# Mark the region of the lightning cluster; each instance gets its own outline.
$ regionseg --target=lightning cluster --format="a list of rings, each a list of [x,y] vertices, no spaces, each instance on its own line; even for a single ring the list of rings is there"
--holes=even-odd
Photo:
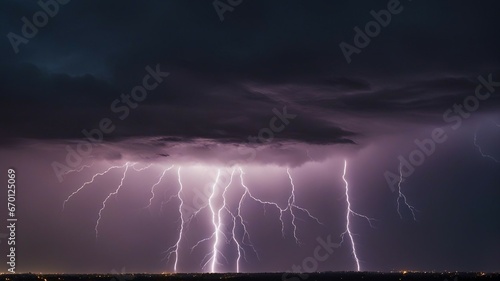
[[[221,272],[220,266],[229,263],[224,254],[226,245],[231,244],[237,255],[235,262],[235,271],[240,273],[242,266],[242,260],[248,261],[247,256],[249,250],[259,260],[259,255],[250,238],[250,228],[245,218],[245,207],[248,201],[252,201],[265,207],[268,206],[274,208],[278,211],[282,237],[286,237],[284,215],[289,213],[293,239],[297,245],[302,245],[299,236],[299,226],[297,222],[298,215],[302,215],[319,224],[324,224],[308,210],[296,204],[296,188],[290,168],[285,169],[291,186],[286,205],[282,206],[276,202],[263,200],[254,195],[245,182],[244,177],[245,173],[242,167],[232,167],[227,185],[220,183],[221,169],[217,169],[217,174],[210,190],[210,195],[203,206],[190,215],[186,213],[185,197],[181,176],[181,166],[177,170],[178,191],[167,200],[162,202],[162,207],[173,199],[178,199],[178,233],[177,240],[164,252],[164,260],[169,261],[174,256],[173,271],[177,273],[181,254],[181,247],[188,242],[183,242],[187,225],[201,212],[206,211],[210,214],[211,235],[195,243],[191,248],[191,252],[204,243],[210,243],[210,252],[206,254],[200,265],[204,269],[208,268],[209,272]],[[145,165],[141,168],[136,167],[137,163],[128,162],[122,165],[111,166],[104,171],[94,174],[90,180],[86,182],[69,195],[63,203],[63,210],[68,202],[86,187],[94,183],[96,178],[103,176],[116,169],[123,169],[119,182],[116,188],[105,197],[99,210],[95,226],[95,238],[99,238],[99,227],[102,223],[105,210],[110,199],[118,194],[123,187],[128,173],[133,170],[139,173],[149,168],[154,164]],[[345,183],[346,209],[346,221],[345,230],[340,236],[342,244],[346,235],[348,235],[358,272],[360,268],[360,263],[355,242],[353,236],[351,221],[351,216],[359,217],[367,220],[371,227],[373,219],[352,210],[349,194],[349,185],[346,177],[347,161],[344,161],[344,169],[342,177]],[[156,189],[162,182],[167,172],[173,169],[174,165],[168,167],[164,167],[158,179],[149,189],[151,195],[144,209],[151,209],[152,203],[156,196]],[[239,188],[239,195],[231,206],[228,196],[229,190]],[[404,195],[400,192],[410,210],[414,210],[406,202]],[[233,180],[238,174],[239,182]],[[76,172],[83,170],[85,168],[79,168]]]
[[[212,251],[206,255],[202,263],[202,268],[207,267],[210,263],[210,272],[218,272],[217,265],[221,265],[220,257],[227,260],[219,248],[222,237],[226,242],[233,241],[236,245],[237,254],[236,267],[236,272],[240,272],[240,264],[242,256],[247,261],[246,249],[251,249],[258,259],[258,254],[251,241],[247,223],[243,215],[244,204],[246,200],[251,200],[264,206],[270,206],[276,209],[279,213],[279,218],[281,225],[282,236],[285,237],[285,221],[282,216],[288,212],[291,216],[291,222],[293,229],[293,236],[297,244],[301,243],[297,235],[296,211],[302,212],[317,223],[322,224],[317,217],[313,216],[307,209],[299,206],[295,203],[295,187],[289,169],[286,171],[290,181],[291,187],[291,191],[287,202],[287,206],[282,207],[276,202],[263,200],[254,196],[244,181],[244,172],[242,167],[232,169],[229,182],[224,188],[222,194],[222,206],[217,209],[214,203],[216,192],[217,194],[218,181],[220,174],[220,170],[218,170],[217,177],[211,190],[211,194],[207,204],[195,212],[192,218],[207,207],[210,211],[212,219],[213,231],[210,236],[199,241],[190,249],[193,250],[202,243],[212,241]],[[227,197],[227,193],[233,182],[233,177],[237,169],[239,172],[240,185],[243,189],[243,193],[239,198],[236,210],[232,211],[228,206]],[[229,215],[231,219],[231,230],[228,234],[223,232],[223,214]],[[243,234],[237,238],[237,225]]]
[[[179,249],[181,241],[183,237],[183,234],[186,221],[185,221],[182,210],[183,210],[184,205],[184,201],[181,195],[182,195],[183,191],[183,185],[181,179],[181,168],[180,166],[177,170],[178,181],[179,187],[178,192],[176,196],[179,200],[179,208],[178,208],[180,220],[179,232],[178,239],[175,244],[165,251],[166,254],[167,252],[166,258],[169,259],[172,254],[175,254],[174,271],[175,272],[177,272],[177,267],[179,259]]]

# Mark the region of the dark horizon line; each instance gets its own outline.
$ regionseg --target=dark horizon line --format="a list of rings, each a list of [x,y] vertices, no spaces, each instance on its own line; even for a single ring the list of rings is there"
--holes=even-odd
[[[426,271],[404,270],[400,270],[398,271],[327,271],[305,272],[293,272],[279,271],[271,272],[273,271],[263,272],[217,272],[213,273],[209,272],[175,272],[167,273],[169,272],[161,273],[135,272],[119,273],[105,272],[107,273],[40,273],[28,272],[18,273],[20,272],[12,273],[7,273],[1,272],[0,275],[48,275],[111,275],[115,276],[128,275],[183,275],[196,274],[217,275],[232,274],[237,275],[260,274],[314,274],[337,273],[370,274],[477,274],[500,275],[500,271],[496,272],[476,271]]]

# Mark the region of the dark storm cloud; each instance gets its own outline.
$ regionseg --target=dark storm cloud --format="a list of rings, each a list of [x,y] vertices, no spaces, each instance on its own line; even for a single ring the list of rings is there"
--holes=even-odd
[[[176,80],[174,74],[171,83],[151,93],[149,98],[130,114],[129,118],[116,123],[119,132],[106,136],[108,140],[126,137],[157,136],[171,136],[186,140],[193,138],[210,138],[224,143],[237,142],[248,142],[248,136],[256,136],[261,128],[267,127],[270,119],[274,116],[273,109],[280,111],[287,105],[287,111],[297,116],[284,131],[276,135],[276,141],[299,141],[311,143],[343,143],[356,134],[337,127],[343,120],[333,122],[324,118],[331,112],[375,112],[385,117],[407,112],[433,112],[442,113],[443,109],[458,101],[461,96],[473,94],[476,82],[465,78],[452,78],[411,83],[407,86],[399,86],[393,89],[384,89],[379,86],[373,87],[366,81],[341,78],[310,82],[252,86],[238,85],[238,81],[219,85],[215,83],[202,82],[195,85],[181,79]],[[97,127],[99,119],[114,115],[109,106],[115,98],[119,98],[121,91],[107,82],[91,76],[75,77],[58,74],[47,74],[33,66],[24,66],[18,69],[3,72],[6,81],[2,86],[4,93],[17,93],[2,96],[2,104],[7,107],[1,113],[8,122],[1,133],[7,138],[19,137],[40,138],[82,138],[81,129],[90,130]],[[495,95],[488,104],[498,104],[498,99]],[[203,80],[191,75],[195,81]]]
[[[424,114],[429,113],[442,114],[445,109],[452,106],[456,103],[461,103],[465,97],[475,94],[475,89],[480,82],[472,77],[444,77],[432,80],[406,81],[407,85],[398,85],[399,81],[394,81],[394,85],[372,91],[365,91],[350,95],[345,95],[333,101],[333,103],[339,103],[343,105],[342,107],[355,111],[373,112],[389,116],[399,115],[402,116],[406,113],[419,113]],[[500,105],[500,95],[493,95],[482,105],[494,110]],[[322,102],[319,106],[323,105],[327,107],[332,106],[332,104]],[[500,81],[500,75],[496,74],[495,81]]]
[[[298,1],[248,1],[226,15],[222,24],[211,4],[204,1],[157,1],[120,3],[89,1],[74,1],[60,7],[59,13],[26,44],[21,44],[19,54],[15,56],[7,39],[2,42],[2,62],[0,66],[1,116],[4,120],[0,132],[3,138],[70,139],[83,137],[80,130],[96,128],[101,118],[110,117],[115,121],[116,131],[106,136],[107,140],[129,137],[168,136],[184,139],[203,138],[242,143],[268,125],[274,107],[280,110],[285,106],[298,117],[275,138],[280,141],[295,141],[313,143],[344,143],[360,132],[349,131],[335,113],[351,114],[372,113],[372,117],[403,117],[410,113],[439,113],[473,91],[477,75],[494,70],[498,62],[499,39],[492,36],[495,1],[484,1],[479,4],[464,1],[463,9],[442,18],[442,12],[449,13],[448,3],[405,3],[405,12],[393,18],[391,24],[348,66],[338,46],[341,41],[352,42],[353,26],[363,26],[370,18],[369,10],[385,8],[386,1],[354,3],[347,1],[334,4],[326,1],[306,2]],[[123,121],[117,121],[110,109],[110,103],[140,83],[146,65],[156,65],[172,74],[159,88],[149,93],[148,98]],[[20,33],[22,16],[30,18],[40,7],[31,1],[5,1],[1,31]],[[424,23],[417,19],[424,9],[429,17]],[[487,104],[494,109],[499,103],[496,95]],[[479,15],[482,20],[466,21]]]

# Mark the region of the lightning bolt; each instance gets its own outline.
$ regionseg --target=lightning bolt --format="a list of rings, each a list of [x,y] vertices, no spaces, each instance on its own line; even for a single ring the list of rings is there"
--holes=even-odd
[[[136,171],[141,172],[139,171],[143,171],[149,168],[153,165],[152,163],[142,168],[137,168],[134,166],[138,163],[134,163],[132,166],[132,168]]]
[[[236,218],[238,219],[243,230],[242,238],[241,239],[241,243],[251,248],[257,257],[258,258],[259,258],[258,253],[253,245],[251,241],[250,235],[248,231],[246,223],[242,215],[243,204],[245,196],[252,196],[250,195],[248,187],[245,186],[243,179],[243,175],[244,173],[242,169],[240,167],[240,181],[241,185],[244,189],[244,192],[240,198],[239,202],[238,203],[237,214],[233,220],[234,223],[236,223]],[[241,253],[242,252],[238,251],[238,258],[237,263],[241,258]],[[243,256],[246,261],[246,254],[243,250]],[[246,244],[245,242],[245,238],[246,236],[248,242]]]
[[[179,188],[178,192],[176,196],[179,200],[180,201],[179,208],[179,214],[181,223],[180,224],[179,236],[177,242],[164,252],[167,253],[167,254],[165,258],[170,259],[171,254],[175,254],[174,271],[175,272],[177,272],[177,268],[179,257],[179,246],[182,239],[184,229],[185,221],[183,216],[182,209],[184,205],[184,202],[181,195],[183,192],[183,186],[181,181],[181,177],[180,170],[181,172],[181,167],[179,167],[177,171],[178,178]]]
[[[221,225],[220,215],[219,215],[217,220],[216,213],[213,201],[216,193],[216,189],[220,175],[220,169],[218,169],[217,175],[214,183],[212,188],[212,192],[210,197],[209,200],[209,205],[212,215],[212,223],[214,227],[214,231],[215,241],[214,241],[212,253],[213,255],[211,259],[212,263],[211,264],[211,272],[215,272],[215,265],[219,263],[218,262],[217,258],[219,253],[219,251],[217,247],[219,242],[220,234],[220,223]],[[218,211],[217,214],[219,213]]]
[[[232,219],[231,239],[235,242],[238,254],[236,262],[236,271],[239,272],[240,268],[241,257],[246,258],[246,254],[243,245],[250,247],[258,257],[257,252],[251,242],[247,224],[242,214],[244,201],[247,197],[265,206],[270,205],[276,208],[280,213],[279,217],[282,227],[282,235],[285,236],[283,214],[289,211],[292,217],[293,235],[297,244],[301,243],[297,237],[296,211],[303,212],[312,219],[321,224],[318,218],[314,217],[308,210],[299,206],[295,202],[295,187],[292,176],[288,168],[286,172],[289,178],[292,190],[288,199],[286,207],[281,207],[275,202],[265,201],[253,196],[250,190],[246,185],[243,178],[244,172],[242,168],[239,168],[241,185],[244,191],[239,200],[236,214],[228,208],[226,195],[232,182],[236,168],[233,168],[230,179],[229,184],[225,186],[222,195],[223,202],[221,207],[217,209],[214,202],[217,194],[217,186],[219,181],[221,170],[218,169],[216,178],[211,190],[211,194],[207,203],[195,212],[188,218],[187,222],[189,222],[199,213],[207,207],[211,215],[211,223],[213,227],[213,231],[210,236],[200,240],[191,247],[191,252],[202,243],[209,241],[213,241],[212,250],[203,258],[201,266],[203,269],[210,264],[210,272],[217,272],[217,265],[221,264],[220,256],[227,260],[218,247],[223,236],[228,244],[230,238],[222,231],[223,221],[223,212],[228,213]],[[239,224],[243,232],[240,243],[236,235],[236,229]]]
[[[236,238],[236,232],[235,234],[236,228],[236,218],[235,216],[231,214],[233,219],[232,236],[235,243],[237,247],[237,253],[236,268],[236,272],[239,273],[240,273],[240,268],[241,252],[243,252],[245,260],[246,260],[246,254],[244,250],[239,243]]]
[[[222,197],[223,195],[223,205],[219,211],[219,220],[221,216],[221,211],[224,209],[231,215],[232,219],[232,238],[236,245],[237,253],[236,268],[236,272],[239,273],[240,271],[240,261],[243,253],[245,259],[246,261],[246,253],[241,245],[236,238],[236,225],[237,217],[231,212],[227,206],[226,199],[226,194],[232,182],[235,170],[237,169],[233,168],[231,175],[230,180],[228,184],[225,188]],[[252,247],[256,254],[256,252],[252,245]],[[239,212],[240,208],[238,208]]]
[[[105,175],[106,174],[112,170],[115,169],[122,168],[128,165],[128,163],[121,166],[112,166],[103,172],[95,174],[92,178],[91,180],[86,182],[75,191],[69,195],[65,201],[63,203],[63,211],[64,209],[66,204],[71,198],[77,194],[88,185],[92,184],[94,181],[96,177]]]
[[[174,166],[173,164],[171,167],[167,168],[164,169],[160,177],[156,183],[152,186],[150,190],[151,194],[151,196],[149,200],[149,204],[144,208],[150,208],[153,200],[155,196],[155,195],[154,191],[156,186],[158,186],[163,179],[164,176],[167,171],[171,170]]]
[[[232,225],[231,236],[232,240],[236,245],[237,254],[236,265],[236,272],[239,273],[240,271],[240,262],[242,255],[246,261],[247,260],[245,251],[236,237],[236,233],[237,219],[240,219],[240,223],[244,231],[242,239],[243,244],[246,236],[251,244],[246,244],[252,248],[257,256],[258,257],[257,253],[255,249],[251,243],[249,235],[241,215],[241,203],[243,196],[240,199],[238,210],[238,215],[235,214],[228,208],[226,195],[232,183],[234,175],[236,168],[233,168],[231,174],[229,182],[224,189],[222,194],[223,202],[222,206],[218,209],[218,224],[217,231],[221,234],[225,236],[227,243],[229,243],[228,237],[223,233],[221,229],[222,225],[222,212],[225,211],[231,216],[232,220]],[[214,252],[218,250],[217,247],[217,241],[214,245]],[[214,273],[214,268],[212,270]]]
[[[229,243],[228,237],[221,231],[222,223],[222,212],[225,211],[230,215],[232,219],[232,223],[231,236],[232,240],[236,245],[237,254],[236,265],[236,272],[239,273],[240,271],[240,263],[242,255],[246,261],[247,260],[246,253],[241,244],[251,247],[258,258],[258,255],[256,251],[251,242],[245,223],[241,214],[243,195],[240,198],[236,214],[230,210],[227,203],[227,199],[226,195],[233,181],[234,174],[237,168],[233,168],[231,174],[229,182],[225,187],[223,193],[222,192],[223,203],[221,207],[218,211],[218,218],[219,222],[218,227],[218,231],[225,236],[227,242]],[[237,223],[238,219],[243,230],[242,242],[240,243],[237,238],[236,232]],[[246,237],[249,243],[244,243]]]
[[[211,264],[210,271],[211,273],[217,272],[216,265],[220,264],[218,257],[221,256],[227,261],[227,259],[218,248],[219,243],[221,235],[225,237],[227,242],[228,240],[227,236],[223,233],[221,229],[222,223],[222,211],[227,208],[225,194],[232,181],[232,177],[229,184],[224,188],[223,197],[223,204],[217,211],[214,205],[214,202],[217,191],[217,187],[222,170],[218,169],[216,178],[213,185],[211,189],[211,194],[208,200],[208,206],[210,210],[212,217],[213,232],[210,236],[199,241],[191,248],[191,252],[192,251],[203,242],[208,241],[215,238],[212,247],[212,251],[205,256],[202,262],[202,268],[205,268],[209,263]],[[198,210],[197,213],[203,209]],[[203,261],[207,260],[204,264],[203,262]],[[212,256],[209,258],[207,257]]]
[[[238,256],[236,263],[236,270],[239,274],[239,263],[241,255],[240,251],[241,247],[235,236],[236,226],[236,218],[232,212],[228,209],[227,202],[226,194],[232,182],[235,169],[233,168],[231,174],[229,183],[226,185],[222,194],[223,202],[222,206],[219,209],[217,213],[218,220],[218,224],[216,230],[217,235],[216,240],[213,247],[213,251],[214,253],[218,252],[218,235],[224,235],[227,243],[230,243],[226,235],[222,232],[221,228],[223,224],[222,223],[223,218],[222,217],[222,213],[224,210],[232,216],[233,220],[232,219],[233,224],[232,231],[232,238],[237,246]],[[212,263],[212,272],[215,272],[214,263],[215,265],[215,253]]]
[[[268,201],[264,201],[253,196],[250,191],[248,187],[245,184],[243,178],[244,173],[242,169],[243,168],[239,168],[240,172],[240,180],[241,184],[245,191],[240,200],[239,209],[238,213],[246,233],[248,233],[246,230],[246,225],[245,227],[244,221],[241,216],[242,202],[242,201],[245,197],[246,196],[259,203],[265,206],[265,205],[269,205],[273,206],[279,210],[280,214],[279,219],[280,219],[282,227],[282,234],[283,238],[285,236],[284,231],[284,222],[282,217],[285,210],[285,209],[281,208],[277,203]]]
[[[404,205],[411,211],[413,218],[414,221],[416,221],[416,218],[415,213],[416,209],[407,202],[407,198],[403,193],[401,190],[401,184],[404,180],[402,173],[402,164],[401,162],[399,168],[400,176],[400,180],[398,184],[398,195],[399,193],[397,200],[397,211],[401,219],[402,219],[402,215],[400,211],[400,200],[403,200]]]
[[[288,204],[287,209],[289,209],[291,214],[292,218],[291,222],[293,226],[293,235],[297,244],[299,244],[299,241],[296,234],[297,229],[297,225],[295,223],[295,214],[293,213],[293,209],[295,202],[295,188],[292,177],[289,171],[289,168],[286,169],[290,181],[291,187],[292,185],[292,190],[288,199]]]
[[[346,220],[346,229],[341,235],[341,240],[340,244],[342,244],[344,240],[344,236],[347,234],[350,240],[352,248],[352,253],[354,257],[357,267],[357,271],[360,271],[360,262],[356,251],[356,247],[355,243],[351,229],[350,222],[350,217],[351,215],[360,217],[366,219],[373,228],[371,221],[375,220],[366,216],[353,211],[351,205],[349,195],[349,185],[346,179],[347,164],[347,160],[344,160],[344,167],[343,174],[342,178],[345,183],[345,193],[347,205]]]
[[[128,161],[125,165],[125,169],[122,177],[120,183],[114,192],[109,193],[109,194],[102,203],[102,206],[100,210],[99,209],[98,218],[96,222],[95,229],[96,240],[98,237],[98,228],[102,217],[102,213],[106,206],[107,201],[113,196],[117,194],[123,185],[124,180],[126,176],[127,172],[130,166]]]
[[[482,157],[491,159],[492,160],[496,162],[496,163],[500,163],[500,161],[494,157],[490,155],[486,154],[482,151],[482,149],[478,143],[477,142],[477,130],[474,135],[474,144],[478,149]],[[500,126],[499,124],[496,124],[499,128]]]
[[[247,196],[253,200],[264,205],[270,205],[275,207],[279,210],[280,214],[280,219],[282,226],[282,236],[285,237],[284,229],[284,225],[283,214],[288,211],[291,213],[292,219],[292,224],[294,228],[294,237],[298,245],[299,241],[296,234],[297,227],[295,223],[295,215],[293,211],[294,208],[303,212],[308,215],[308,217],[316,221],[317,223],[322,225],[318,218],[312,216],[310,212],[306,209],[299,206],[295,204],[295,187],[293,183],[293,180],[288,168],[287,167],[287,172],[292,188],[292,190],[287,202],[288,204],[286,208],[280,207],[277,203],[268,201],[264,201],[253,196],[250,191],[248,187],[244,183],[243,178],[244,172],[240,167],[240,174],[241,184],[244,188],[245,192],[242,198]],[[240,208],[241,206],[241,200],[240,202]]]
[[[301,211],[305,213],[311,218],[317,222],[318,224],[323,225],[319,220],[319,219],[311,215],[311,214],[307,209],[300,207],[299,206],[295,204],[295,186],[293,180],[293,179],[290,173],[289,168],[287,168],[287,174],[289,178],[292,189],[290,195],[288,199],[288,205],[286,209],[284,211],[289,210],[292,217],[293,233],[294,238],[297,244],[301,244],[298,238],[296,233],[297,231],[297,226],[295,222],[296,218],[294,211],[293,213],[294,208]]]
[[[86,165],[82,165],[80,168],[76,169],[68,170],[62,174],[65,175],[66,175],[73,172],[78,172],[78,173],[85,169],[85,168],[89,168],[93,166],[95,163],[96,162],[92,162],[93,163]]]

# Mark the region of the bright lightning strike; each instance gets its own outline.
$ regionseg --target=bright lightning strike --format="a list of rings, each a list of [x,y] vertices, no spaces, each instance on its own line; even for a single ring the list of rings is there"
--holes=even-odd
[[[181,167],[179,167],[177,172],[178,178],[179,188],[178,192],[176,196],[179,200],[180,202],[179,207],[180,225],[179,236],[177,242],[164,252],[167,253],[166,258],[169,259],[172,254],[175,254],[174,271],[175,272],[177,272],[177,268],[179,257],[179,246],[182,239],[184,229],[185,221],[183,215],[182,210],[184,206],[184,202],[181,195],[183,192],[183,186],[181,181],[181,177],[180,170],[181,172]]]
[[[345,183],[345,193],[347,205],[346,220],[346,230],[341,235],[341,240],[340,244],[343,244],[345,234],[348,234],[351,242],[352,249],[352,253],[354,257],[356,263],[357,271],[360,271],[360,263],[359,259],[357,255],[355,243],[353,237],[351,230],[350,221],[350,217],[351,215],[360,217],[366,219],[372,227],[371,221],[375,220],[366,216],[353,211],[351,208],[351,205],[349,197],[349,185],[346,179],[347,161],[348,160],[344,160],[344,167],[343,174],[342,178]]]
[[[110,171],[114,169],[122,168],[129,165],[128,164],[128,163],[121,166],[113,166],[109,167],[106,171],[99,173],[95,174],[90,181],[86,182],[75,191],[67,197],[67,198],[63,203],[63,211],[64,209],[66,204],[71,198],[77,194],[88,185],[92,184],[94,181],[96,177],[105,175],[106,174]]]
[[[199,245],[204,242],[215,238],[212,247],[212,251],[205,256],[204,260],[207,259],[205,263],[201,265],[204,269],[210,262],[210,272],[217,272],[216,265],[220,264],[218,257],[221,256],[227,260],[218,247],[221,235],[225,237],[227,242],[228,240],[226,236],[221,230],[222,222],[222,210],[226,209],[227,211],[225,194],[231,182],[225,187],[223,194],[223,205],[217,210],[215,209],[214,202],[217,191],[217,187],[219,180],[221,171],[218,169],[216,178],[211,190],[211,194],[208,200],[208,204],[207,205],[210,210],[212,219],[212,224],[214,228],[213,232],[210,236],[199,241],[190,249],[193,250]],[[211,255],[211,258],[206,258]],[[200,209],[198,212],[202,210]]]
[[[220,234],[220,226],[221,222],[220,219],[220,215],[219,215],[217,220],[215,208],[213,204],[215,203],[213,201],[216,193],[216,189],[220,175],[220,169],[218,169],[217,175],[214,183],[212,188],[212,192],[210,197],[209,200],[209,205],[212,215],[212,223],[214,227],[214,232],[215,240],[213,245],[211,263],[211,272],[215,272],[215,267],[217,263],[218,265],[218,257],[219,251],[217,247],[219,242]]]
[[[475,132],[474,137],[474,144],[478,149],[478,150],[482,156],[482,157],[491,159],[497,163],[500,163],[500,161],[494,157],[490,155],[486,154],[482,151],[482,149],[478,143],[477,142],[477,132]],[[500,126],[500,125],[496,124],[499,128]]]
[[[293,206],[295,202],[295,187],[290,173],[288,167],[287,169],[287,173],[290,180],[290,183],[292,187],[292,190],[288,199],[288,205],[287,209],[289,209],[292,217],[292,221],[291,222],[293,226],[293,235],[297,244],[299,243],[299,241],[296,234],[297,229],[297,225],[295,223],[295,215],[293,212]]]
[[[402,164],[401,162],[399,168],[400,176],[400,180],[398,184],[398,192],[397,207],[397,211],[401,219],[402,219],[402,215],[400,211],[400,200],[403,200],[403,204],[411,211],[413,218],[414,221],[416,221],[416,217],[415,213],[416,209],[407,202],[407,198],[406,197],[401,190],[401,184],[404,180],[402,173]]]
[[[223,257],[218,247],[222,235],[229,241],[228,237],[222,232],[222,212],[225,210],[232,218],[232,224],[231,239],[235,242],[237,249],[236,271],[240,272],[240,265],[241,257],[246,258],[246,253],[242,245],[250,247],[258,257],[257,251],[252,244],[246,221],[244,219],[242,212],[245,198],[247,197],[263,205],[270,205],[276,208],[280,213],[279,217],[282,227],[282,234],[284,237],[284,226],[283,213],[290,212],[292,219],[293,233],[296,243],[299,243],[297,232],[296,215],[295,210],[302,211],[312,219],[321,224],[321,222],[306,209],[298,206],[295,202],[295,186],[289,170],[287,168],[287,174],[289,178],[292,189],[285,208],[281,207],[276,203],[271,201],[265,201],[255,197],[245,183],[243,176],[245,174],[242,168],[239,168],[240,176],[240,183],[244,190],[239,200],[236,213],[233,213],[227,206],[227,200],[226,195],[233,180],[235,169],[233,169],[229,183],[224,189],[222,195],[223,203],[217,212],[213,203],[216,191],[216,186],[220,172],[219,169],[217,178],[207,205],[197,211],[195,215],[207,206],[210,210],[212,215],[212,223],[214,230],[210,236],[199,241],[192,247],[192,250],[197,247],[203,242],[215,239],[211,252],[205,256],[206,263],[202,263],[202,269],[210,263],[211,265],[211,272],[217,272],[216,265],[220,263],[218,259],[219,255]],[[240,243],[236,237],[236,228],[239,223],[243,232]],[[207,259],[211,254],[211,258]]]
[[[95,229],[95,230],[96,240],[98,236],[98,228],[102,217],[102,213],[106,206],[107,201],[113,196],[117,194],[123,185],[124,180],[126,176],[128,169],[130,166],[128,162],[125,165],[125,169],[122,177],[120,183],[114,192],[110,193],[102,203],[102,206],[100,210],[99,209],[98,218],[96,222]]]
[[[236,272],[240,273],[240,262],[242,255],[246,259],[246,253],[242,245],[243,244],[252,248],[258,258],[257,252],[251,243],[249,235],[244,221],[241,215],[241,206],[243,198],[243,195],[241,196],[236,214],[231,211],[228,206],[226,196],[230,186],[231,186],[236,168],[233,168],[231,174],[229,182],[224,188],[222,195],[223,202],[222,205],[217,212],[217,226],[214,233],[209,237],[202,240],[195,244],[192,249],[193,249],[203,242],[213,238],[215,235],[216,239],[213,246],[213,251],[208,254],[212,254],[212,259],[210,259],[201,267],[204,268],[208,263],[208,262],[212,261],[212,272],[216,271],[215,266],[214,268],[217,258],[216,253],[221,253],[218,248],[219,240],[220,235],[223,235],[229,244],[229,239],[222,231],[222,222],[223,218],[222,215],[223,211],[227,212],[231,216],[232,220],[232,224],[231,237],[236,245],[237,254],[236,265]],[[238,240],[236,236],[236,230],[238,218],[240,221],[240,223],[243,230],[243,235],[241,243]],[[247,238],[249,242],[248,244],[243,241]]]
[[[254,253],[256,254],[257,258],[259,258],[258,254],[251,241],[251,240],[247,227],[245,220],[243,218],[242,213],[243,205],[243,201],[246,195],[251,196],[248,189],[244,184],[243,180],[243,176],[244,172],[240,167],[240,178],[241,184],[245,191],[240,198],[238,205],[237,213],[236,217],[239,219],[241,226],[243,230],[243,233],[241,241],[244,245],[251,247]],[[238,253],[238,261],[239,261],[241,257],[241,253],[239,251]],[[245,236],[247,239],[248,243],[245,243]],[[246,260],[245,252],[242,253],[244,253],[244,257]],[[236,222],[236,219],[233,219],[234,223]]]
[[[307,214],[310,218],[314,219],[317,223],[322,225],[322,224],[319,220],[319,219],[311,215],[311,214],[307,209],[300,207],[295,204],[295,186],[291,175],[289,171],[289,168],[287,168],[287,174],[289,178],[292,189],[290,195],[288,199],[288,205],[286,209],[284,211],[289,210],[292,217],[292,221],[291,222],[293,226],[293,235],[296,242],[298,245],[300,242],[296,234],[297,230],[297,226],[295,222],[296,218],[294,211],[293,213],[294,208],[303,212]]]
[[[167,171],[171,170],[174,166],[173,164],[171,167],[167,168],[164,169],[160,177],[156,183],[152,186],[150,190],[151,194],[151,196],[149,200],[149,204],[144,208],[150,208],[153,200],[155,196],[155,195],[154,191],[156,186],[158,186],[163,179],[164,176]]]
[[[241,210],[241,205],[242,201],[246,195],[247,196],[251,198],[251,199],[263,205],[270,205],[275,207],[279,210],[280,214],[280,219],[282,227],[282,234],[283,238],[285,236],[284,231],[284,222],[282,217],[285,210],[285,209],[281,208],[278,204],[274,202],[264,201],[253,196],[250,191],[249,189],[244,183],[243,177],[244,173],[242,169],[240,167],[240,176],[241,184],[245,190],[245,192],[242,196],[239,207],[239,213]],[[241,217],[242,225],[245,227],[245,231],[247,234],[246,227],[243,222],[244,222],[242,218]]]
[[[231,212],[227,206],[226,194],[232,182],[235,170],[234,167],[231,173],[231,175],[230,180],[228,184],[224,189],[224,191],[222,195],[223,199],[223,204],[218,213],[219,219],[219,223],[221,220],[221,214],[224,209],[231,215],[232,219],[233,226],[232,229],[232,238],[236,245],[237,249],[237,257],[238,255],[236,262],[236,272],[238,273],[240,272],[240,268],[241,252],[245,255],[246,260],[246,256],[244,250],[236,238],[236,216]],[[219,228],[221,226],[220,222],[219,224]]]

